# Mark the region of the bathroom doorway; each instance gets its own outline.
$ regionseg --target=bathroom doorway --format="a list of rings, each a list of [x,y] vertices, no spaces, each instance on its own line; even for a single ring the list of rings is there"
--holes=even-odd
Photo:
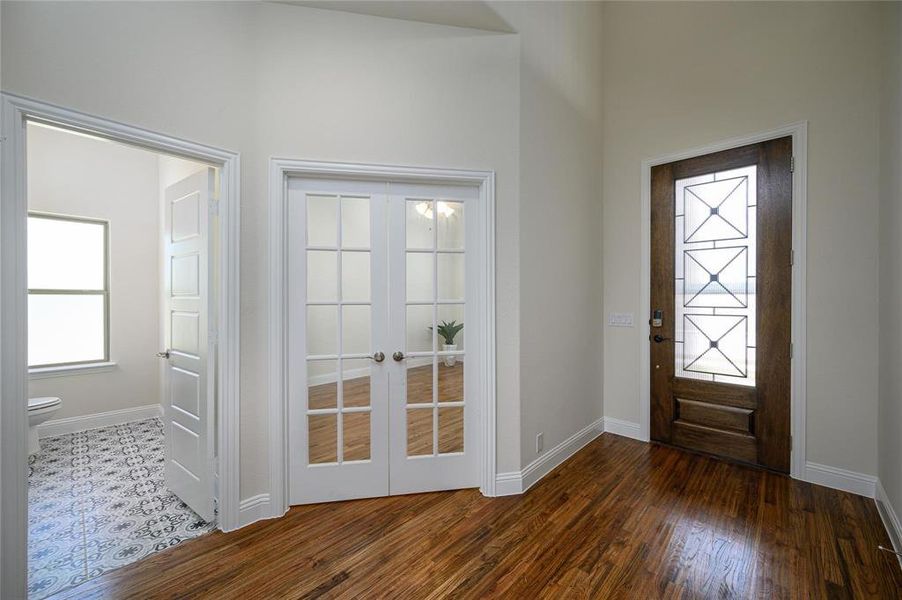
[[[4,427],[15,408],[23,409],[22,427],[3,437],[4,451],[18,448],[28,467],[21,515],[25,537],[14,547],[4,527],[4,542],[23,554],[21,564],[29,598],[45,598],[76,587],[113,570],[213,530],[237,528],[237,421],[222,397],[235,389],[232,379],[221,377],[222,357],[234,349],[233,335],[223,321],[231,317],[234,300],[222,270],[234,263],[233,236],[222,230],[233,219],[235,162],[208,159],[212,149],[183,142],[161,143],[168,138],[6,95],[3,103],[22,105],[21,130],[4,122],[5,129],[20,134],[10,147],[20,150],[22,183],[15,189],[27,205],[22,214],[24,306],[20,361],[27,369],[20,408],[11,406],[4,394]],[[4,160],[4,180],[16,161]],[[11,218],[5,195],[3,220]],[[85,121],[96,122],[97,129],[82,126]],[[47,111],[66,118],[44,118]],[[4,359],[4,379],[11,370]]]

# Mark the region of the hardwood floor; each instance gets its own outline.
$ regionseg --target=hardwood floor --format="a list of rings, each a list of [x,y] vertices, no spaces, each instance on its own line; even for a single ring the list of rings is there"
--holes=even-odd
[[[872,500],[792,480],[784,476],[605,433],[523,495],[485,499],[475,489],[295,507],[282,519],[261,522],[231,534],[213,533],[93,580],[63,598],[446,598],[902,598],[902,571],[894,558],[875,549],[889,543]]]
[[[464,408],[459,406],[408,409],[407,444],[409,456],[433,454],[434,411],[437,418],[438,433],[437,441],[439,453],[460,452],[464,450]],[[337,461],[337,413],[311,415],[309,419],[310,429],[310,463],[328,463]],[[348,412],[342,414],[343,424],[343,460],[366,460],[370,458],[370,418],[367,412]],[[464,364],[461,360],[453,366],[446,366],[439,360],[437,403],[459,402],[463,400]],[[407,372],[407,404],[433,403],[433,365],[410,368]],[[370,377],[359,377],[343,381],[343,406],[355,408],[366,407],[370,404]],[[334,409],[337,405],[337,383],[330,383],[309,387],[309,407],[316,409]]]

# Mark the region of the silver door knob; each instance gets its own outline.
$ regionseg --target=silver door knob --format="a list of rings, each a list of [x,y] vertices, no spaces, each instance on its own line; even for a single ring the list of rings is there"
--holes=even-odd
[[[405,356],[403,352],[399,351],[397,351],[393,353],[392,358],[397,362],[404,360]]]
[[[374,362],[380,363],[384,361],[385,357],[384,353],[380,351],[374,353],[371,358]]]
[[[156,353],[157,357],[165,359],[169,359],[170,357],[170,352],[168,349],[164,351]]]

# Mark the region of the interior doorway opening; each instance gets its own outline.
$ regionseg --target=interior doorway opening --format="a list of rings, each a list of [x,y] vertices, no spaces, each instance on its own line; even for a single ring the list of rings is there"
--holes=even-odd
[[[215,367],[215,355],[206,349],[207,325],[216,321],[209,308],[216,304],[208,279],[215,269],[216,255],[208,251],[210,212],[215,196],[216,169],[209,165],[32,120],[26,124],[28,192],[28,406],[29,428],[28,471],[28,524],[29,598],[45,598],[215,528],[214,487],[207,482],[215,456],[215,426],[207,392]]]
[[[2,361],[2,539],[4,596],[39,598],[82,583],[119,566],[215,528],[229,531],[238,528],[238,158],[237,154],[9,94],[2,94],[4,145],[2,157],[2,294],[3,316]]]

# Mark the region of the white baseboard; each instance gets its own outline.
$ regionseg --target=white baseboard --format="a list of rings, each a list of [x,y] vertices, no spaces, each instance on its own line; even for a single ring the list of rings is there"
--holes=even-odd
[[[523,493],[549,473],[576,453],[603,432],[603,420],[599,419],[571,436],[534,460],[521,471],[515,472],[497,473],[496,478],[496,496],[514,495]]]
[[[642,441],[646,441],[641,438],[640,429],[640,424],[610,417],[603,417],[604,431],[605,432]]]
[[[852,493],[870,498],[875,498],[877,478],[873,476],[851,471],[844,469],[816,463],[806,462],[804,481]]]
[[[518,471],[511,472],[497,473],[496,475],[495,496],[502,496],[517,495],[523,493],[522,480],[522,473]]]
[[[898,552],[902,553],[902,524],[888,496],[879,479],[876,481],[876,502],[878,511],[886,529],[894,550]],[[902,566],[902,556],[897,556],[901,568]]]
[[[239,510],[239,519],[238,528],[244,527],[258,521],[273,518],[270,506],[270,496],[267,492],[247,498],[240,501]]]
[[[162,407],[158,404],[152,404],[133,408],[117,410],[87,415],[50,420],[38,426],[38,434],[39,438],[51,437],[73,433],[86,430],[117,425],[153,418],[158,418],[162,416]]]
[[[336,373],[328,373],[314,376],[308,377],[308,386],[314,386],[337,382],[337,378]],[[343,381],[347,381],[370,376],[370,367],[364,367],[362,368],[345,370],[343,374]],[[408,368],[410,368],[432,364],[432,357],[422,357],[407,360]]]

